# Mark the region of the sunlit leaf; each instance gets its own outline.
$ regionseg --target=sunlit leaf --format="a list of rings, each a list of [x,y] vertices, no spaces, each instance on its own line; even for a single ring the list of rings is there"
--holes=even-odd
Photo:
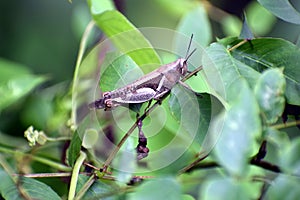
[[[1,95],[0,102],[0,110],[4,109],[10,105],[19,101],[26,95],[28,94],[36,87],[48,79],[44,76],[31,74],[29,70],[25,67],[19,64],[4,60],[0,59],[0,97]]]
[[[179,32],[184,34],[188,36],[194,34],[194,40],[200,44],[200,45],[207,46],[211,40],[212,39],[210,23],[207,16],[206,12],[204,8],[200,3],[199,5],[184,16],[179,23],[177,29]],[[180,45],[180,41],[176,41],[177,46],[175,47],[178,48],[182,48],[182,45]]]
[[[248,82],[248,83],[253,84],[260,75],[255,70],[251,70],[248,66],[241,62],[235,59],[226,48],[219,44],[213,42],[206,50],[206,54],[203,58],[203,66],[205,75],[207,76],[208,82],[211,86],[225,101],[229,103],[235,100],[237,94],[239,93],[240,89],[233,86],[242,84],[241,81],[244,77]]]
[[[160,64],[160,60],[157,54],[147,39],[143,36],[139,30],[134,27],[134,25],[129,22],[128,19],[119,12],[115,10],[110,11],[106,11],[100,14],[94,14],[93,17],[96,23],[99,27],[109,38],[119,50],[123,53],[125,53],[131,57],[141,68],[144,72],[148,72],[153,70],[153,69],[157,68],[157,64]]]
[[[275,68],[277,69],[270,69],[263,72],[262,76],[259,78],[255,88],[255,92],[256,98],[267,123],[275,123],[282,114],[283,111],[285,106],[285,99],[284,94],[285,88],[286,82],[285,84],[285,79],[282,73],[282,70]]]
[[[112,0],[100,0],[102,1],[94,0],[88,0],[88,2],[90,6],[90,10],[93,15],[101,14],[102,13],[108,10],[114,10],[115,8],[114,4]]]
[[[249,87],[245,81],[241,81],[239,85],[235,85],[235,87],[239,88],[239,92],[236,93],[236,97],[234,102],[232,102],[231,107],[222,114],[217,117],[213,124],[213,132],[220,132],[218,138],[215,138],[216,142],[216,145],[213,151],[217,159],[222,166],[232,174],[239,176],[244,176],[247,172],[248,161],[253,152],[255,145],[255,138],[261,134],[261,127],[259,115],[259,110],[258,105],[254,96],[252,92]]]
[[[134,81],[143,75],[143,73],[137,65],[129,56],[125,55],[121,55],[114,53],[110,53],[112,54],[107,54],[104,61],[103,66],[104,71],[101,75],[100,82],[100,88],[104,91],[110,91],[121,87]]]
[[[256,2],[258,1],[253,1],[246,7],[246,11],[247,19],[248,23],[251,28],[251,30],[256,34],[254,35],[260,36],[264,35],[270,32],[274,26],[276,21],[276,17],[266,9],[258,3]]]
[[[251,183],[244,181],[239,180],[239,181],[233,179],[228,177],[223,179],[219,178],[213,178],[206,182],[205,181],[204,187],[201,188],[202,190],[200,194],[201,198],[199,199],[208,200],[213,200],[222,199],[225,197],[229,199],[235,200],[242,199],[254,199],[260,191],[255,191],[253,184],[255,183]]]
[[[176,180],[176,179],[172,178],[164,177],[166,178],[161,178],[150,180],[149,180],[135,190],[136,191],[130,194],[129,195],[129,200],[141,200],[139,199],[147,200],[160,199],[177,200],[181,200],[181,195],[180,186]]]
[[[240,46],[232,51],[231,54],[234,58],[251,67],[257,71],[261,72],[268,68],[284,68],[283,73],[286,79],[286,91],[285,95],[288,103],[295,105],[300,105],[300,94],[299,96],[300,88],[300,70],[298,70],[300,53],[300,49],[293,44],[287,41],[282,39],[272,38],[261,38],[259,39],[254,39]],[[225,42],[222,44],[229,45],[233,45],[241,41],[237,40],[232,43]]]

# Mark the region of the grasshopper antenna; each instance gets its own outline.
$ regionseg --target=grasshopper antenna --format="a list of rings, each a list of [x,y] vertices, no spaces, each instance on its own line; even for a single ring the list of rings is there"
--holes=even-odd
[[[191,46],[193,38],[193,34],[192,33],[189,43],[188,48],[186,53],[185,60],[187,61],[190,57],[196,50],[196,48],[194,49],[193,50],[191,53],[189,53]]]

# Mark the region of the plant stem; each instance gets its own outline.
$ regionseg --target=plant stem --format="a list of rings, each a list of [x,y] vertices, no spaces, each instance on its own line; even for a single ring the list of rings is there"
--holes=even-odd
[[[296,126],[300,124],[300,120],[296,120],[296,121],[289,122],[280,124],[277,124],[270,127],[276,129],[281,129],[291,127]]]
[[[72,89],[71,91],[72,97],[72,101],[71,120],[71,126],[75,131],[76,127],[76,124],[77,118],[76,114],[77,110],[77,106],[76,102],[77,92],[76,92],[78,85],[78,78],[80,65],[83,57],[86,46],[87,40],[88,42],[88,37],[95,23],[93,22],[95,21],[91,21],[87,26],[83,35],[82,38],[80,45],[77,59],[73,79]]]
[[[68,200],[73,200],[75,196],[76,188],[77,183],[79,174],[80,168],[81,167],[83,163],[86,158],[86,154],[83,152],[81,150],[79,156],[76,161],[73,169],[72,174],[70,185],[69,191]]]
[[[93,173],[93,175],[89,177],[88,181],[85,183],[77,194],[75,198],[73,199],[78,200],[82,199],[82,198],[87,191],[95,181],[95,176]]]
[[[48,159],[37,156],[36,156],[29,154],[21,152],[21,151],[9,149],[8,148],[0,147],[0,152],[8,153],[13,155],[16,156],[20,156],[27,157],[31,158],[31,159],[36,161],[47,165],[62,171],[64,171],[68,172],[72,170],[70,167],[66,166],[56,162],[52,161]]]

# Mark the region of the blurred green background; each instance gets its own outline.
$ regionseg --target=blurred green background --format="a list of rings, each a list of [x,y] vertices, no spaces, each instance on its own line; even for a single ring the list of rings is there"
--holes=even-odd
[[[61,83],[65,84],[61,92],[67,93],[68,85],[71,82],[78,51],[81,36],[87,24],[91,18],[89,14],[87,3],[86,1],[75,0],[71,3],[66,0],[45,0],[35,1],[31,0],[23,1],[12,0],[12,1],[0,1],[0,58],[6,59],[23,65],[30,69],[35,74],[47,75],[50,79],[42,86],[46,88]],[[181,1],[176,0],[172,1],[166,0],[115,0],[116,7],[127,16],[130,21],[138,27],[162,27],[175,29],[179,20],[183,13],[184,9],[179,8]],[[43,124],[50,117],[49,112],[53,112],[47,103],[47,95],[44,95],[42,99],[37,92],[25,97],[23,101],[13,104],[10,107],[0,111],[0,128],[1,132],[21,134],[31,123],[39,128],[44,128]],[[300,32],[300,27],[283,21],[278,19],[274,21],[274,17],[270,20],[269,27],[257,36],[267,36],[284,38],[294,43],[298,42],[298,36]],[[234,15],[240,17],[244,9],[249,10],[249,5],[255,1],[245,0],[212,0],[210,2],[217,6],[221,10]],[[235,32],[230,27],[234,22],[234,18],[230,21],[221,21],[214,18],[214,12],[211,16],[211,24],[214,38],[221,38]],[[255,19],[255,11],[251,18],[247,15],[250,20],[254,20],[253,24],[259,25],[262,19]],[[33,117],[34,110],[45,110],[44,116],[40,111],[38,117]],[[292,0],[291,2],[296,8],[300,8],[300,1],[296,0]],[[186,1],[188,11],[189,7],[190,1]]]

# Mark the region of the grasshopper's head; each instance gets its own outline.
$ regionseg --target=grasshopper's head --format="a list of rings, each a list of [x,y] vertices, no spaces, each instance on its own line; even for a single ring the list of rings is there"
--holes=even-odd
[[[191,56],[196,50],[196,48],[194,49],[193,50],[191,53],[189,53],[193,37],[193,35],[192,33],[190,40],[186,54],[186,57],[185,58],[181,58],[178,60],[179,62],[177,70],[178,70],[181,76],[183,76],[187,73],[188,69],[187,68],[187,64],[188,60]]]
[[[177,61],[179,61],[178,65],[178,69],[177,69],[181,75],[182,76],[184,76],[187,72],[188,71],[187,64],[188,60],[192,54],[196,51],[196,47],[191,53],[186,56],[186,58],[181,58]]]
[[[181,58],[177,61],[179,62],[178,64],[177,71],[181,74],[179,75],[184,76],[187,72],[187,60],[185,58]]]

